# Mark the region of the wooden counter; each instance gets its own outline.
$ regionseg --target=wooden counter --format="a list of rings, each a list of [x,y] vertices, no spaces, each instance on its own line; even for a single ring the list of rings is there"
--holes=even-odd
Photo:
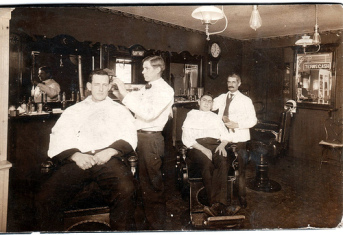
[[[55,114],[50,113],[43,115],[37,115],[9,117],[8,124],[8,159],[12,164],[12,168],[10,169],[8,215],[8,232],[35,231],[36,227],[35,216],[34,195],[38,188],[41,177],[40,170],[40,164],[47,158],[47,154],[49,143],[51,130],[54,125],[60,116],[60,114]]]

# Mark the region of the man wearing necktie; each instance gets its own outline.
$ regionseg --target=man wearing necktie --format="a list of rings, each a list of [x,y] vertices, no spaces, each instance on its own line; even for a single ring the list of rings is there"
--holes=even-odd
[[[138,147],[137,145],[139,179],[142,193],[143,204],[144,210],[148,225],[148,230],[165,230],[164,224],[166,217],[166,207],[164,193],[164,185],[161,170],[162,160],[161,158],[164,154],[164,138],[162,135],[162,131],[172,111],[172,107],[174,100],[174,90],[165,82],[161,76],[165,68],[165,64],[163,58],[159,56],[151,56],[143,60],[143,73],[145,80],[149,84],[138,91],[127,92],[123,82],[115,77],[113,81],[118,87],[119,94],[113,93],[121,99],[123,104],[131,110],[135,115],[135,122],[138,134]]]
[[[253,127],[257,122],[256,113],[251,99],[240,92],[238,89],[241,84],[241,80],[240,76],[236,74],[228,75],[227,83],[229,92],[221,95],[214,99],[213,107],[212,110],[219,110],[218,114],[222,119],[232,135],[233,142],[237,144],[239,168],[239,200],[243,209],[247,206],[246,195],[246,185],[245,172],[246,166],[248,159],[248,155],[246,149],[246,141],[250,140],[250,133],[249,129]]]

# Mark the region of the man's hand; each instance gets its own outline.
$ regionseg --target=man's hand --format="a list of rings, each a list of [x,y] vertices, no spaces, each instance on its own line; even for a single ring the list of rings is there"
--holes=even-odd
[[[114,149],[110,148],[108,148],[96,153],[93,157],[95,164],[100,165],[104,164],[110,160],[112,156],[114,156],[118,154],[118,151]]]
[[[119,78],[115,77],[113,77],[112,85],[114,84],[118,87],[118,91],[113,91],[113,94],[119,98],[121,100],[129,93],[126,90],[125,85]]]
[[[227,128],[231,131],[235,132],[235,130],[234,129],[239,127],[238,123],[237,122],[229,121],[224,123]]]
[[[93,156],[88,154],[83,154],[79,152],[76,153],[75,153],[71,156],[71,160],[73,160],[81,169],[85,170],[91,168],[94,164],[95,166],[95,161],[93,160]]]
[[[219,154],[225,157],[227,157],[227,152],[225,148],[225,147],[227,143],[228,142],[223,142],[219,145],[218,146],[215,151],[215,153],[219,151]]]

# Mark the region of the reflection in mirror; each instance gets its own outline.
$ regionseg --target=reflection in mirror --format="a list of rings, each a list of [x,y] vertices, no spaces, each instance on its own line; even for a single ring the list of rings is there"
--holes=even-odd
[[[296,65],[296,86],[297,102],[302,103],[322,104],[327,105],[331,104],[333,79],[332,76],[332,51],[327,53],[305,54],[297,54]]]
[[[179,96],[184,96],[191,97],[195,98],[196,92],[196,90],[198,86],[198,65],[194,64],[189,64],[171,63],[170,68],[171,66],[171,76],[173,81],[175,93]]]
[[[116,77],[117,77],[125,83],[127,84],[131,84],[132,82],[132,72],[131,59],[119,58],[117,58],[116,61],[115,67],[115,71]]]

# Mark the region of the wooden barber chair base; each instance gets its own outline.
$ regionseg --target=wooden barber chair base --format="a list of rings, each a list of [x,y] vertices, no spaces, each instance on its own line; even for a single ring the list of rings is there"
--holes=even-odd
[[[204,212],[204,206],[209,206],[206,191],[203,184],[201,174],[197,168],[191,167],[190,160],[186,156],[187,152],[187,148],[185,146],[181,146],[178,150],[176,169],[177,171],[177,182],[181,190],[186,194],[185,190],[189,190],[190,210],[190,216],[191,222],[193,227],[198,228],[205,228],[214,229],[227,228],[237,226],[239,226],[244,219],[246,219],[244,215],[225,216],[209,217]],[[234,189],[234,186],[238,170],[237,169],[238,166],[234,160],[234,165],[235,169],[232,169],[228,176],[228,202],[232,201]],[[236,146],[234,144],[230,146],[229,145],[228,150],[230,150],[231,154],[237,154],[235,150]]]
[[[105,206],[106,207],[100,207],[83,209],[71,210],[64,212],[64,230],[67,231],[111,231],[109,213],[109,207]]]
[[[189,180],[190,186],[190,215],[192,226],[196,228],[203,228],[214,229],[229,228],[233,227],[238,226],[244,221],[245,217],[244,215],[222,216],[212,217],[208,217],[204,211],[204,206],[208,205],[206,192],[202,182],[202,178],[192,178]],[[228,194],[228,198],[233,198],[233,187],[235,178],[232,176],[228,176]]]
[[[63,229],[66,231],[111,231],[110,222],[110,210],[106,203],[103,199],[98,185],[94,181],[85,187],[72,201],[69,208],[64,211],[64,222]],[[55,167],[51,161],[41,163],[41,172],[43,177],[49,177],[53,172]],[[130,166],[132,174],[136,176],[138,161],[138,157],[135,155],[133,155],[128,158],[128,162]]]

